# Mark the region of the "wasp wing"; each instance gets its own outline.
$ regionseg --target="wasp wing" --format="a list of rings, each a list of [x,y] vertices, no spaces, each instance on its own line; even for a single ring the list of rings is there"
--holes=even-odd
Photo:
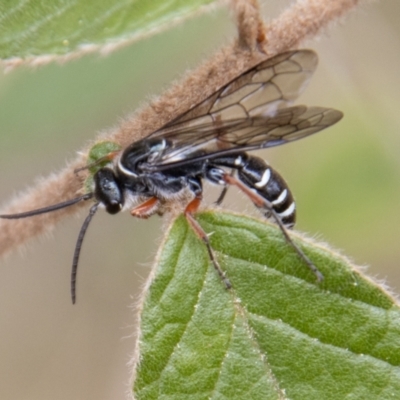
[[[317,65],[318,59],[317,54],[310,50],[297,50],[283,53],[261,63],[250,69],[219,89],[209,97],[176,118],[159,130],[150,135],[150,137],[165,136],[178,137],[181,131],[185,132],[190,128],[204,126],[232,119],[244,119],[253,117],[257,115],[264,115],[273,116],[278,108],[289,106],[306,87]]]
[[[308,107],[300,105],[277,110],[274,117],[264,116],[258,116],[241,119],[235,119],[227,120],[219,124],[203,124],[185,131],[181,130],[177,136],[167,134],[164,138],[170,141],[170,145],[142,168],[149,171],[162,170],[178,167],[190,163],[236,153],[246,150],[253,150],[271,147],[297,140],[317,132],[332,125],[341,119],[343,114],[339,111],[333,109],[318,107]]]
[[[153,133],[148,137],[168,140],[168,144],[162,152],[158,153],[142,168],[154,171],[187,164],[198,160],[214,158],[221,155],[246,150],[275,146],[307,136],[335,123],[342,117],[341,113],[334,110],[315,107],[309,108],[303,106],[287,107],[305,88],[317,65],[317,54],[310,50],[297,50],[283,53],[261,63],[247,71],[218,90],[205,100],[167,124],[161,129]]]

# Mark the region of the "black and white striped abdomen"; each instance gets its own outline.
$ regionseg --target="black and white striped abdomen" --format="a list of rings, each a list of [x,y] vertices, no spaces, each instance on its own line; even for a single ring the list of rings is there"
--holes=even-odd
[[[238,178],[247,185],[268,201],[286,227],[291,227],[295,224],[296,214],[296,206],[292,195],[284,179],[261,158],[243,153],[236,158],[235,163],[238,173]],[[263,208],[263,214],[268,218],[271,216],[268,208]]]

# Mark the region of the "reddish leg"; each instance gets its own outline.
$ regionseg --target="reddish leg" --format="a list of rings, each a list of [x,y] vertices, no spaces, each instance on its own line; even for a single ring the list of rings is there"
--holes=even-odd
[[[224,174],[223,179],[227,184],[236,186],[249,197],[252,202],[258,207],[263,207],[266,203],[270,203],[268,201],[249,188],[249,187],[233,176],[228,174]],[[272,212],[272,205],[268,205]]]
[[[266,207],[271,213],[275,221],[281,230],[284,236],[287,241],[294,249],[298,254],[305,262],[309,268],[314,274],[320,283],[323,279],[323,275],[306,255],[293,241],[289,235],[286,228],[282,222],[278,215],[273,208],[271,203],[258,194],[232,175],[226,174],[223,176],[223,180],[228,184],[237,186],[241,191],[245,193],[256,206],[262,208]]]
[[[195,218],[193,214],[197,211],[199,207],[201,202],[201,198],[197,197],[187,205],[184,214],[189,224],[195,233],[205,244],[214,267],[223,281],[227,289],[230,289],[232,286],[230,282],[226,277],[219,264],[216,259],[208,237],[206,233]]]
[[[151,198],[147,200],[143,203],[137,206],[130,211],[132,216],[139,218],[146,219],[150,217],[152,215],[157,212],[159,206],[159,202],[158,198],[154,197],[151,197]]]

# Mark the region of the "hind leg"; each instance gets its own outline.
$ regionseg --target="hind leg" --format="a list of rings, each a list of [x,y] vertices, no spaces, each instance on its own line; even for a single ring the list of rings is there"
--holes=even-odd
[[[272,218],[281,230],[286,240],[303,260],[316,277],[318,282],[323,281],[323,275],[301,249],[291,238],[288,233],[287,228],[291,228],[294,224],[295,220],[295,204],[290,191],[285,182],[280,175],[261,159],[257,157],[250,156],[245,153],[238,155],[213,160],[214,166],[209,167],[206,177],[210,180],[215,183],[235,186],[248,196],[255,206],[262,211],[267,218]],[[238,171],[238,178],[227,173],[224,169],[219,167],[219,165],[226,167],[236,168]]]

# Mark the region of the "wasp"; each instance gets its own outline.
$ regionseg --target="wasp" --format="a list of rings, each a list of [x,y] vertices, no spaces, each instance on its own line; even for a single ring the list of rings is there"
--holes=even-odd
[[[280,227],[286,239],[315,275],[319,282],[323,279],[322,274],[288,235],[287,229],[294,227],[296,216],[296,205],[292,194],[283,177],[261,158],[247,152],[282,145],[305,137],[322,130],[338,122],[344,115],[339,111],[328,108],[291,105],[308,83],[317,65],[318,58],[316,53],[310,50],[295,50],[280,54],[259,64],[243,73],[216,91],[210,96],[147,137],[133,143],[121,151],[112,152],[99,161],[109,160],[108,164],[94,172],[92,189],[84,195],[61,203],[19,214],[0,215],[1,218],[23,218],[54,211],[71,206],[79,202],[94,199],[94,203],[80,230],[75,249],[71,277],[71,291],[72,303],[76,302],[76,281],[78,262],[84,236],[92,218],[100,205],[111,215],[128,208],[132,216],[145,218],[168,211],[176,203],[183,204],[184,215],[196,234],[206,244],[211,261],[227,287],[232,286],[220,267],[211,247],[207,234],[194,217],[202,199],[204,181],[224,187],[217,202],[221,203],[229,186],[235,186],[247,196],[266,218],[270,219]]]

